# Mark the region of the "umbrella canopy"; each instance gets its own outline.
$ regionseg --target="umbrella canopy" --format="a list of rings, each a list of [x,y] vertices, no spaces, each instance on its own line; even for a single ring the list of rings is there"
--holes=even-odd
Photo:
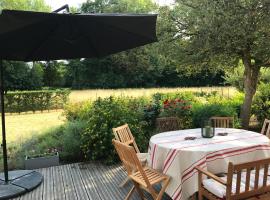
[[[157,15],[153,14],[149,15],[139,14],[68,14],[48,13],[24,11],[4,10],[0,16],[0,59],[10,60],[25,61],[51,60],[81,58],[100,57],[125,50],[140,46],[157,41],[156,34],[156,21]]]
[[[2,60],[27,61],[36,61],[49,60],[66,59],[83,58],[100,57],[140,46],[157,41],[156,34],[156,23],[157,15],[153,14],[149,15],[117,14],[63,14],[23,11],[3,10],[0,16],[0,65],[1,69],[0,84],[1,111],[2,117],[2,144],[3,148],[5,183],[9,183],[8,175],[7,152],[6,147],[4,101],[4,93]]]

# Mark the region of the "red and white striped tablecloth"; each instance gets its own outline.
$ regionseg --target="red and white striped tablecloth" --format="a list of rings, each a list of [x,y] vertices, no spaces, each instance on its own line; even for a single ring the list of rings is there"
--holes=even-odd
[[[171,177],[171,181],[166,191],[166,192],[172,199],[176,200],[180,199],[185,200],[197,191],[198,191],[198,175],[195,166],[199,166],[214,173],[221,173],[227,171],[228,162],[238,163],[252,161],[265,158],[270,157],[270,152],[269,139],[265,136],[261,134],[240,129],[230,129],[216,128],[216,134],[220,132],[229,132],[227,136],[216,136],[210,139],[201,137],[201,129],[191,129],[160,133],[151,137],[149,145],[150,160],[149,165],[155,169],[159,170]],[[186,140],[184,139],[189,136],[196,137],[196,140]]]

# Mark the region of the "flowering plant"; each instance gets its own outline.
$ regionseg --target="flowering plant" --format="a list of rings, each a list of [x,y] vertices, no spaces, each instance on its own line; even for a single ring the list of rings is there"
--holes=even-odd
[[[185,117],[190,116],[192,107],[190,102],[182,99],[175,99],[171,100],[167,99],[164,102],[163,100],[163,105],[161,113],[161,116],[165,117],[169,117],[173,116],[181,118]]]

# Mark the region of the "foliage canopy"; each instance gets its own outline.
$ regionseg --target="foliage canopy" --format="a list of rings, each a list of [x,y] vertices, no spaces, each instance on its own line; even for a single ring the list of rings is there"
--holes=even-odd
[[[178,28],[177,38],[180,38],[181,48],[179,48],[179,54],[183,60],[182,65],[198,67],[221,67],[219,66],[227,67],[236,66],[241,59],[245,68],[244,73],[244,82],[245,100],[242,109],[241,117],[243,127],[247,128],[249,122],[252,100],[256,91],[260,69],[262,67],[266,67],[270,66],[270,51],[269,47],[270,43],[270,4],[268,0],[233,0],[229,1],[219,0],[214,1],[208,0],[178,0],[178,6],[176,6],[174,15],[175,23]]]

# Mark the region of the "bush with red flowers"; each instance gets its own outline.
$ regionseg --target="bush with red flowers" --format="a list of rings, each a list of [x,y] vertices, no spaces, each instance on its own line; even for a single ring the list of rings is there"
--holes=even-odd
[[[189,128],[189,127],[191,123],[191,109],[192,107],[191,102],[184,99],[180,99],[179,98],[175,99],[166,99],[163,103],[160,115],[162,117],[178,117],[182,123],[182,128]]]
[[[179,117],[188,116],[191,114],[191,107],[192,107],[190,102],[186,100],[182,99],[175,99],[171,100],[165,99],[167,100],[163,101],[163,106],[162,110],[161,115],[165,117],[175,116]]]

